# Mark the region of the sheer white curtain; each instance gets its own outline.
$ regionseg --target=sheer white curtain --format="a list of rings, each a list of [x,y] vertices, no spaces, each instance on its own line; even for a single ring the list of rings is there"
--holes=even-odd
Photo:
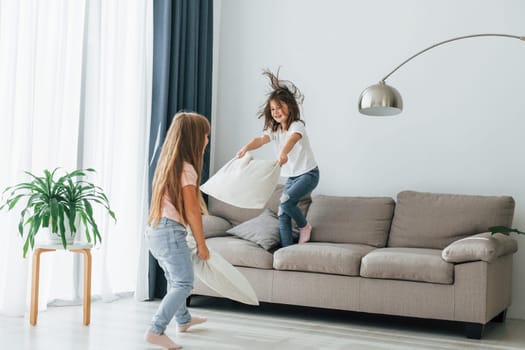
[[[93,167],[98,171],[91,180],[103,187],[117,216],[117,223],[110,222],[104,212],[96,213],[103,240],[101,246],[93,250],[93,270],[92,293],[110,301],[116,293],[134,291],[137,283],[137,265],[146,209],[146,150],[149,121],[151,76],[152,8],[151,0],[117,1],[22,0],[18,1],[0,0],[0,120],[0,138],[3,144],[0,148],[0,189],[26,179],[23,170],[41,173],[44,168],[62,167],[67,170],[82,167]],[[0,227],[3,237],[0,247],[0,314],[23,315],[27,308],[31,258],[22,259],[22,241],[17,234],[18,213],[0,211]],[[76,302],[79,295],[78,276],[81,271],[77,254],[61,252],[43,254],[42,259],[40,306],[44,309],[48,301],[58,299]]]
[[[112,298],[112,292],[134,291],[136,287],[138,260],[147,212],[147,162],[151,96],[152,27],[152,1],[121,1],[90,0],[87,9],[87,27],[90,31],[86,42],[84,76],[85,89],[82,118],[84,133],[82,148],[84,155],[82,165],[97,169],[101,187],[105,188],[117,217],[117,225],[106,215],[100,216],[103,243],[98,257],[94,255],[94,264],[100,272],[98,280],[93,279],[93,288],[100,288],[103,298]],[[146,288],[145,283],[137,283],[138,288]]]

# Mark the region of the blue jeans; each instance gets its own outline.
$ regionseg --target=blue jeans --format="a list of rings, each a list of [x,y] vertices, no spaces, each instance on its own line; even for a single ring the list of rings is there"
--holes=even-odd
[[[307,222],[303,214],[297,204],[301,198],[315,189],[319,182],[319,169],[316,167],[308,172],[298,176],[288,178],[285,184],[280,201],[281,201],[279,209],[279,224],[281,244],[283,248],[292,244],[293,244],[292,227],[291,218],[295,221],[299,228],[306,226]]]
[[[152,254],[157,260],[160,266],[164,271],[167,282],[167,293],[162,300],[158,309],[152,319],[149,331],[156,334],[163,334],[174,315],[178,325],[181,326],[188,324],[191,320],[191,316],[186,307],[186,300],[191,294],[193,288],[194,274],[190,251],[187,245],[186,238],[187,232],[185,227],[179,223],[166,218],[161,218],[156,228],[148,227],[145,233],[146,242]]]

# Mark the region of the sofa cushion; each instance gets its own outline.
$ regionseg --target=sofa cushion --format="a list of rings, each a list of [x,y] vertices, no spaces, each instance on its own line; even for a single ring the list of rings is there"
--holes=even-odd
[[[202,215],[203,227],[204,234],[206,238],[221,236],[227,236],[226,231],[232,227],[232,224],[223,218],[212,215]]]
[[[413,247],[443,249],[449,244],[459,239],[475,234],[488,231],[490,226],[511,226],[514,210],[514,201],[512,197],[506,196],[485,196],[446,194],[407,191],[398,193],[395,211],[388,243],[388,247]]]
[[[300,244],[290,246],[277,250],[274,254],[274,262],[273,267],[278,270],[285,270],[314,272],[352,276],[359,276],[360,263],[362,257],[375,248],[366,245],[350,244],[324,243],[312,243]]]
[[[257,244],[266,250],[270,250],[280,244],[279,225],[279,221],[276,214],[269,209],[265,209],[261,214],[256,217],[242,223],[228,230],[227,233],[232,234],[246,240],[253,242]]]
[[[372,278],[405,280],[445,284],[453,284],[454,265],[446,262],[441,257],[441,250],[434,249],[414,248],[381,248],[375,250],[364,256],[362,260],[360,274],[363,277]]]
[[[323,195],[318,195],[314,197],[307,214],[307,220],[313,227],[310,241],[326,242],[364,244],[379,247],[385,247],[394,209],[394,199],[387,197],[342,197]]]
[[[235,237],[230,236],[226,237],[216,237],[207,239],[206,242],[208,246],[217,252],[233,265],[258,268],[263,269],[272,269],[273,263],[273,258],[272,254],[268,252],[255,243]]]
[[[472,261],[482,261],[491,262],[498,257],[514,253],[518,250],[517,241],[507,235],[499,233],[493,235],[489,232],[471,236],[455,241],[446,247],[442,252],[442,257],[446,262],[460,263]]]

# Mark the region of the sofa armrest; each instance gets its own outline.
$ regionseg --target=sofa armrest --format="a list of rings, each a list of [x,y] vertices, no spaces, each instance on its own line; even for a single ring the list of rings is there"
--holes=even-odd
[[[221,217],[212,215],[202,215],[203,225],[203,229],[205,238],[217,237],[222,236],[228,236],[229,234],[225,232],[232,227],[231,223],[225,219]]]
[[[489,232],[484,232],[455,241],[448,245],[442,252],[442,258],[446,261],[452,263],[460,263],[472,261],[480,261],[490,262],[499,257],[514,253],[516,252],[518,248],[516,240],[507,235],[498,233],[493,235]]]

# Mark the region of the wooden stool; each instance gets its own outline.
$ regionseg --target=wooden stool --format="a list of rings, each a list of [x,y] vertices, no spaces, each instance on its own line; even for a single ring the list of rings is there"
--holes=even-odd
[[[30,324],[34,326],[37,322],[38,308],[39,286],[40,256],[42,253],[64,249],[61,244],[37,244],[33,252],[32,271],[32,286],[31,295],[30,318]],[[67,250],[76,253],[80,253],[84,255],[84,286],[83,309],[83,325],[89,325],[90,321],[91,291],[91,277],[92,261],[91,252],[92,244],[88,243],[77,243],[68,246]]]

